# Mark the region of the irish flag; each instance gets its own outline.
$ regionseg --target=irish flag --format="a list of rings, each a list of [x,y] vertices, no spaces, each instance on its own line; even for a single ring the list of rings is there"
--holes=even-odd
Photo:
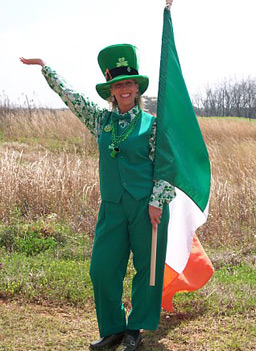
[[[157,114],[157,145],[155,157],[155,168],[154,179],[163,179],[175,186],[177,195],[170,205],[170,218],[168,232],[168,239],[163,292],[163,308],[172,311],[172,297],[177,292],[198,290],[209,280],[213,273],[212,265],[195,234],[196,230],[207,220],[210,188],[210,166],[208,154],[183,77],[175,45],[173,30],[170,11],[165,7],[162,41]]]

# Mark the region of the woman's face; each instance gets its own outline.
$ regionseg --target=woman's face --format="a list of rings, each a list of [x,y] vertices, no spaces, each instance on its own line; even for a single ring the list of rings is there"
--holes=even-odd
[[[110,95],[115,96],[116,100],[121,112],[124,113],[128,111],[134,106],[135,102],[135,98],[136,94],[139,90],[139,86],[138,85],[134,80],[128,80],[125,80],[112,84],[110,89],[112,94]]]

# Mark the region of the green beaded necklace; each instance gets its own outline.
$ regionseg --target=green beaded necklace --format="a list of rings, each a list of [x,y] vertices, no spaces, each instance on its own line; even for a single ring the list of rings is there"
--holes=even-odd
[[[127,127],[126,126],[121,134],[122,135],[117,135],[117,125],[118,121],[114,121],[114,123],[111,119],[111,124],[112,138],[110,146],[109,144],[109,148],[111,151],[111,157],[116,158],[117,155],[120,151],[119,147],[121,143],[127,139],[134,130],[136,126],[138,120],[141,116],[142,111],[140,110],[129,124]]]

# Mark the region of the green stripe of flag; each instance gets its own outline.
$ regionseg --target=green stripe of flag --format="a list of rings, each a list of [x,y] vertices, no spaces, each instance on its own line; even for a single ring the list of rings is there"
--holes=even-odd
[[[209,200],[210,182],[210,165],[207,151],[197,120],[186,86],[182,73],[175,45],[173,30],[170,11],[166,9],[164,11],[164,20],[162,40],[159,85],[157,109],[157,145],[155,157],[155,164],[154,179],[158,180],[163,179],[186,193],[197,205],[203,212]]]

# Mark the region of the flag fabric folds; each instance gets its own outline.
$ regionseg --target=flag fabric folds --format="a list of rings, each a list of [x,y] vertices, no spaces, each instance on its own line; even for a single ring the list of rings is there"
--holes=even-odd
[[[193,291],[199,289],[209,280],[213,273],[212,265],[195,234],[197,228],[207,221],[210,186],[210,166],[208,154],[186,86],[182,73],[178,56],[175,45],[171,16],[170,11],[165,7],[162,42],[157,109],[157,130],[154,177],[155,180],[163,179],[175,186],[177,195],[170,205],[170,218],[168,230],[168,241],[164,279],[163,296],[163,308],[172,311],[172,296],[179,291]]]

